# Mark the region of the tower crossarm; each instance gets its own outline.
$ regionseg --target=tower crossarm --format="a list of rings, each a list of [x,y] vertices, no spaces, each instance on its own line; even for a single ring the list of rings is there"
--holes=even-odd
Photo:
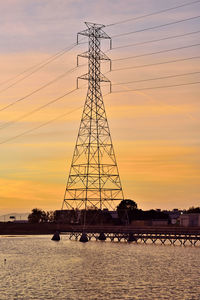
[[[94,77],[88,72],[88,73],[82,75],[78,77],[77,78],[77,90],[79,87],[79,82],[80,78],[82,80],[94,81],[95,83],[97,79]],[[98,79],[99,82],[106,82],[110,83],[110,92],[111,94],[112,86],[111,81],[105,76],[100,72]]]
[[[79,35],[85,36],[90,38],[95,36],[95,38],[102,39],[109,39],[110,41],[110,50],[112,47],[112,42],[111,37],[106,34],[106,33],[101,29],[105,27],[105,25],[89,22],[85,22],[85,23],[88,28],[88,29],[78,32],[77,37],[77,44],[79,44]]]
[[[98,59],[100,60],[109,61],[110,63],[110,72],[111,70],[111,65],[112,61],[111,60],[106,54],[101,51],[100,51]],[[82,54],[78,54],[77,57],[77,66],[79,66],[79,57],[86,58],[90,58],[88,57],[92,54],[88,53],[90,52],[88,51],[84,52]]]

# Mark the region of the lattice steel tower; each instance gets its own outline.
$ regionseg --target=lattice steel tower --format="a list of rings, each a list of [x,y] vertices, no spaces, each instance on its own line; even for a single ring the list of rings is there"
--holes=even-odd
[[[111,88],[111,82],[100,72],[101,60],[109,60],[111,68],[111,60],[100,50],[100,43],[101,39],[109,39],[111,47],[111,39],[102,29],[105,25],[85,22],[87,29],[78,33],[77,38],[77,44],[79,35],[87,36],[89,41],[89,50],[77,56],[77,65],[79,57],[88,58],[88,73],[77,78],[77,86],[79,79],[88,80],[88,89],[75,148],[65,193],[63,204],[69,209],[83,209],[94,208],[103,209],[105,208],[113,210],[124,198],[113,146],[107,119],[100,86],[101,82],[109,82]]]

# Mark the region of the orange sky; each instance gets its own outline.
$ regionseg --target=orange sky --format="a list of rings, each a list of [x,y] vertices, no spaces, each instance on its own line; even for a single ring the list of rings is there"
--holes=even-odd
[[[199,80],[199,74],[186,77],[132,84],[122,86],[113,86],[114,91],[124,89],[124,93],[114,93],[105,97],[105,104],[125,197],[133,199],[137,202],[139,207],[144,209],[157,208],[167,209],[178,208],[187,208],[191,206],[200,206],[200,187],[199,183],[200,175],[200,124],[199,117],[200,109],[198,84],[164,89],[146,90],[139,92],[128,92],[129,89],[134,89],[164,85],[180,84]],[[82,111],[80,109],[59,120],[22,137],[0,145],[0,163],[1,167],[0,176],[0,214],[11,212],[27,212],[36,207],[47,210],[60,209],[63,199],[64,192]],[[26,19],[32,17],[23,10],[19,13],[25,17],[14,35],[21,37],[23,46],[18,45],[19,49],[10,50],[9,45],[9,40],[14,44],[13,37],[5,19],[6,34],[4,39],[7,46],[0,55],[0,83],[6,80],[38,62],[42,61],[66,46],[70,43],[64,40],[55,48],[52,35],[45,43],[41,42],[41,47],[28,46],[27,39],[36,39],[38,32],[30,36],[30,25]],[[36,89],[76,65],[76,55],[86,50],[88,45],[81,45],[23,81],[3,92],[1,90],[9,84],[0,85],[1,107],[10,103]],[[87,89],[82,89],[9,127],[0,130],[0,142],[23,132],[84,104]],[[18,117],[74,88],[76,84],[76,76],[86,73],[86,68],[82,67],[61,80],[36,94],[0,113],[1,125]],[[200,71],[200,59],[171,64],[162,65],[110,73],[106,75],[115,83]],[[160,50],[198,43],[199,34],[170,41],[111,51],[107,53],[112,59],[133,55],[137,55]],[[166,60],[170,60],[198,55],[199,47],[170,53],[138,58],[122,62],[113,62],[113,69],[122,67],[148,64]],[[110,28],[104,30],[112,35],[121,32],[167,22],[177,19],[190,17],[196,14],[194,9],[184,9],[178,12],[152,18],[147,22],[131,23],[125,27]],[[128,44],[143,40],[184,33],[186,28],[182,25],[175,27],[118,40],[113,40],[113,46]],[[138,0],[134,5],[127,1],[132,9],[113,12],[112,20],[116,21],[118,16],[122,19],[134,16],[135,5],[140,4]],[[142,15],[148,11],[158,10],[157,5],[158,1],[152,0],[152,6],[145,6],[145,1],[138,7],[137,14]],[[72,3],[67,1],[66,6],[71,7],[74,17],[73,21],[81,30],[85,28]],[[66,33],[72,41],[76,39],[76,31],[70,27]],[[100,13],[94,5],[90,15],[95,11],[97,24],[102,21]],[[51,17],[49,22],[39,24],[41,32],[46,31],[51,24]],[[187,27],[187,31],[194,31],[198,29],[198,22]],[[104,15],[103,20],[106,24],[112,22],[108,15]],[[48,10],[53,17],[53,6],[49,5]],[[168,7],[175,6],[174,1],[169,1]],[[43,15],[36,17],[47,18],[44,8]],[[5,9],[6,5],[0,4],[0,10]],[[164,1],[160,8],[167,7]],[[115,4],[112,0],[109,9]],[[108,89],[104,87],[103,92],[107,93]],[[122,6],[118,0],[118,9]],[[14,3],[11,13],[16,8]],[[58,9],[62,14],[62,6]],[[25,2],[21,1],[22,9]],[[35,1],[30,1],[33,7]],[[103,1],[103,11],[106,3]],[[84,18],[90,18],[89,13]],[[105,51],[109,47],[104,45]],[[104,65],[103,70],[107,71]],[[57,33],[59,27],[57,23]]]

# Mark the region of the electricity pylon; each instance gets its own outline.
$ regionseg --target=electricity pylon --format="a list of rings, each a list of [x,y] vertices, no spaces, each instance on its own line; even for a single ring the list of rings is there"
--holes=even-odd
[[[79,43],[79,35],[88,37],[89,43],[89,47],[87,51],[77,56],[77,65],[79,57],[88,58],[88,73],[77,78],[77,87],[79,79],[88,80],[88,89],[75,148],[64,197],[63,206],[66,204],[68,209],[87,209],[89,208],[102,209],[106,208],[112,210],[116,208],[120,201],[124,199],[120,178],[111,137],[100,86],[101,82],[109,82],[111,90],[111,82],[101,72],[100,68],[102,60],[109,61],[111,66],[111,61],[101,50],[100,39],[109,39],[111,48],[111,39],[102,29],[104,25],[86,22],[87,29],[77,34],[77,43]]]

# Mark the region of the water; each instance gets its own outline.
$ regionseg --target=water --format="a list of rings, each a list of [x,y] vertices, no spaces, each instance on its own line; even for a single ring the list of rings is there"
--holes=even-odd
[[[25,299],[25,300],[34,299],[76,300],[79,299],[101,299],[105,300],[138,299],[145,300],[160,299],[181,300],[200,299],[200,248],[191,247],[167,246],[122,243],[100,242],[91,241],[85,244],[74,241],[69,241],[65,235],[60,242],[53,242],[49,236],[0,237],[0,238],[0,300]],[[6,257],[6,263],[3,262]]]

